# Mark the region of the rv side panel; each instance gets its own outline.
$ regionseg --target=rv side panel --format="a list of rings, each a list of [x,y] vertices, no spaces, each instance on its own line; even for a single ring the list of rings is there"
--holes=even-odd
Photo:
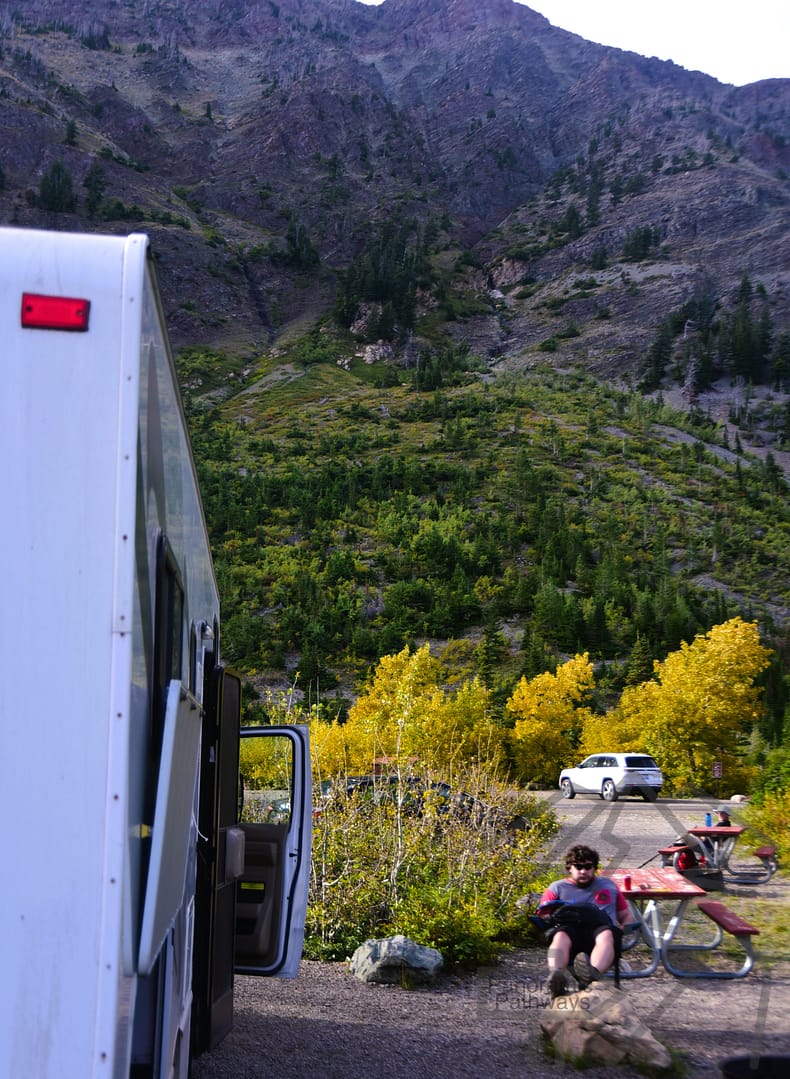
[[[185,421],[146,236],[115,237],[0,228],[0,456],[5,470],[0,544],[6,604],[0,626],[2,781],[0,785],[6,877],[0,890],[0,923],[4,928],[3,1003],[0,1009],[0,1078],[35,1075],[35,1079],[187,1079],[191,1054],[216,1044],[231,1027],[234,936],[247,972],[294,976],[301,952],[310,858],[310,769],[307,731],[266,727],[255,733],[270,741],[292,801],[290,822],[236,822],[240,687],[221,661],[219,600]],[[260,928],[251,939],[236,905],[240,892]]]
[[[183,837],[184,896],[146,979],[138,975],[144,897],[157,887],[147,877],[168,688],[177,681],[200,703],[206,654],[214,651],[219,609],[197,486],[153,275],[147,263],[147,237],[99,237],[0,229],[0,320],[1,334],[0,446],[6,477],[0,556],[5,567],[7,605],[0,636],[4,688],[0,704],[6,766],[0,799],[9,834],[9,880],[0,892],[0,916],[8,932],[3,967],[7,1002],[0,1011],[0,1074],[40,1076],[128,1076],[132,1061],[151,1074],[187,1075],[196,835],[193,822]],[[35,324],[40,310],[47,316],[47,297],[76,299],[89,316],[79,330]],[[32,325],[24,325],[22,296],[45,297],[32,303]]]
[[[2,922],[9,929],[4,957],[6,985],[15,987],[0,1015],[0,1045],[9,1046],[9,1074],[75,1074],[95,1055],[98,991],[116,997],[119,979],[116,924],[120,916],[127,778],[109,773],[112,746],[122,742],[129,715],[110,716],[111,689],[119,646],[115,633],[119,563],[134,556],[117,548],[118,437],[124,407],[136,414],[136,397],[124,394],[121,355],[121,284],[128,255],[125,241],[90,238],[68,245],[48,234],[0,230],[0,320],[3,343],[0,443],[6,474],[0,556],[6,569],[8,602],[0,631],[5,690],[0,699],[7,767],[1,787],[5,820],[12,822],[9,863],[16,868],[1,893]],[[21,327],[22,291],[90,298],[90,330],[84,333]],[[131,633],[120,644],[129,669]],[[114,954],[105,955],[104,941],[115,933]],[[130,611],[131,593],[120,606]]]

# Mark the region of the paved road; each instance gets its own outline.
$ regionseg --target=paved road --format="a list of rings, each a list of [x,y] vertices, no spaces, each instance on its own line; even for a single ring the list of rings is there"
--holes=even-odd
[[[657,856],[658,848],[669,844],[690,825],[704,825],[705,812],[711,811],[714,815],[719,802],[714,799],[684,799],[660,798],[656,803],[648,803],[639,798],[624,798],[610,804],[595,796],[578,796],[571,800],[562,799],[558,791],[537,793],[554,805],[561,827],[552,848],[552,855],[560,862],[564,852],[572,843],[584,843],[598,850],[602,867],[637,866],[655,857],[655,865],[661,864]],[[737,805],[732,810],[737,818]]]

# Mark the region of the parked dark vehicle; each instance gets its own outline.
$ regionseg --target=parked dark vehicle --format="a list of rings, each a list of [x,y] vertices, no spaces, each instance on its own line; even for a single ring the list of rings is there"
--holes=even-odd
[[[272,800],[266,808],[265,815],[265,821],[268,823],[289,823],[291,815],[291,800],[290,795]]]
[[[357,796],[369,799],[373,804],[392,803],[404,812],[418,816],[433,812],[440,817],[467,819],[480,828],[512,832],[526,829],[529,825],[528,819],[519,814],[510,814],[499,807],[492,806],[468,792],[455,790],[447,782],[427,780],[418,776],[393,774],[375,775],[348,776],[344,779],[325,781],[321,785],[323,801],[330,804],[333,798]]]

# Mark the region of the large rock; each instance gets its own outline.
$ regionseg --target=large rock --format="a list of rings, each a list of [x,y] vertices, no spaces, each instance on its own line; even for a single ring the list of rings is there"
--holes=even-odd
[[[442,955],[435,949],[419,945],[399,933],[391,937],[375,940],[368,940],[357,948],[352,957],[350,965],[351,972],[362,981],[383,984],[399,984],[411,986],[421,984],[429,984],[435,981],[443,965]]]
[[[672,1059],[667,1049],[657,1041],[635,1012],[625,993],[611,986],[597,984],[584,991],[555,998],[540,1020],[541,1030],[550,1040],[562,1058],[606,1065],[628,1064],[658,1070],[669,1069],[672,1065]]]

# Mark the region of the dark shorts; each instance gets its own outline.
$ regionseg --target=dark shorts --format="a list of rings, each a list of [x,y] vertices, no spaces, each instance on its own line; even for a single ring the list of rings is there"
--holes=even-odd
[[[598,926],[559,926],[550,928],[546,933],[546,938],[549,944],[558,932],[565,932],[571,941],[571,949],[570,956],[571,960],[575,955],[582,953],[589,955],[593,949],[596,937],[601,933],[608,931],[613,932],[616,950],[620,933],[611,926],[600,925]]]

